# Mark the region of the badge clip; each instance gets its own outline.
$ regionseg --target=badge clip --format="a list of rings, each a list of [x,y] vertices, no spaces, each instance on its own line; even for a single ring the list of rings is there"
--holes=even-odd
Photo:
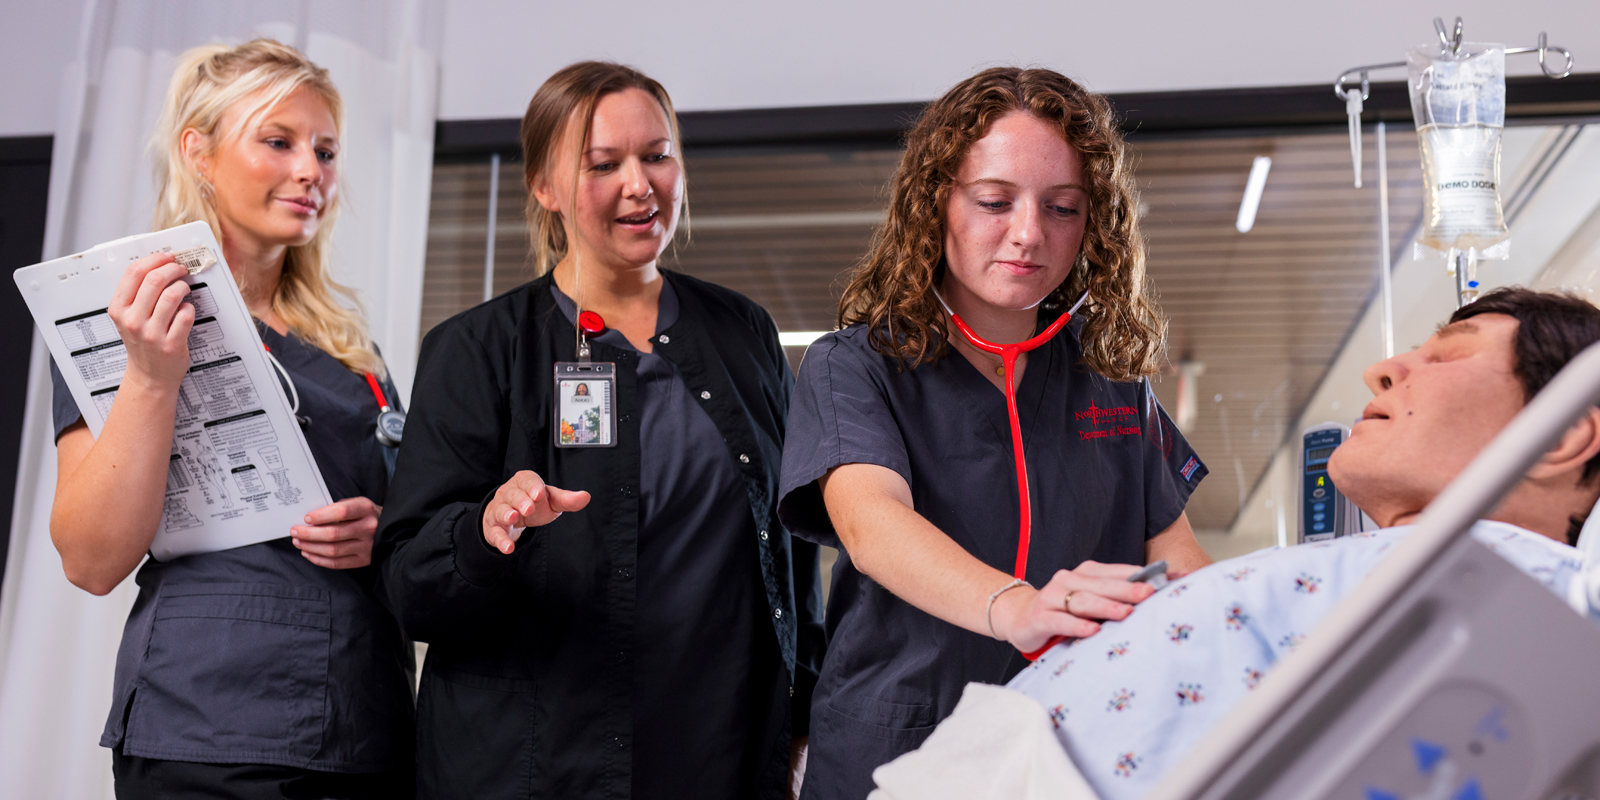
[[[560,448],[593,447],[610,447],[616,444],[615,392],[616,384],[615,364],[611,362],[591,362],[588,337],[601,335],[607,330],[603,318],[594,311],[581,311],[577,317],[577,362],[556,362],[555,367],[555,416],[553,430],[554,445]]]

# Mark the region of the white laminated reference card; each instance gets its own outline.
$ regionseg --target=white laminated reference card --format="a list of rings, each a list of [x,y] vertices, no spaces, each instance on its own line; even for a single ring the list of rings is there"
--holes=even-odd
[[[288,537],[291,526],[302,524],[305,513],[330,503],[328,492],[247,308],[208,224],[198,221],[166,230],[112,241],[77,254],[17,270],[13,277],[91,433],[98,438],[116,396],[127,361],[127,353],[106,308],[126,268],[135,260],[157,252],[173,252],[188,269],[195,320],[189,339],[190,366],[180,388],[162,519],[149,552],[157,561]]]

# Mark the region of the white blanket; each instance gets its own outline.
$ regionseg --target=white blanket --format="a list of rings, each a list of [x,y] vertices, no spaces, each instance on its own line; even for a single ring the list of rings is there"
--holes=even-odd
[[[938,800],[942,798],[969,800],[1099,800],[1097,796],[1067,756],[1042,705],[1022,693],[998,686],[968,683],[955,710],[918,749],[877,768],[872,775],[878,787],[868,800]]]

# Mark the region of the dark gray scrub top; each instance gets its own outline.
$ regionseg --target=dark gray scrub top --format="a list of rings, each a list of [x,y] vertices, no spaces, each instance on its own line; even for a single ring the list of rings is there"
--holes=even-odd
[[[652,352],[639,354],[636,373],[640,420],[641,492],[638,558],[632,793],[633,798],[737,798],[741,787],[753,785],[763,748],[758,735],[776,683],[783,680],[780,656],[771,634],[747,489],[712,419],[688,389],[672,362]],[[656,337],[677,321],[680,304],[670,282],[664,280],[657,312]],[[619,331],[608,329],[593,341],[638,352]],[[551,291],[569,322],[576,320],[576,305],[551,282]]]
[[[376,772],[410,767],[413,744],[412,697],[407,671],[414,658],[394,619],[372,594],[373,567],[336,571],[311,564],[291,543],[286,529],[282,539],[160,562],[148,558],[135,575],[139,593],[125,627],[115,671],[113,704],[100,744],[132,756],[191,762],[268,764],[333,772]],[[292,335],[284,337],[258,324],[264,342],[295,381],[306,439],[334,501],[362,495],[382,505],[390,476],[383,447],[374,439],[378,405],[366,381],[325,352]],[[53,417],[57,436],[82,417],[53,362]],[[392,407],[401,407],[393,384],[382,384]]]
[[[953,348],[943,360],[909,369],[869,348],[866,328],[858,325],[828,334],[811,346],[802,363],[791,407],[779,492],[779,519],[798,537],[841,548],[815,481],[833,467],[851,463],[874,464],[893,470],[908,482],[916,510],[975,557],[1010,575],[1015,567],[1020,512],[1005,395]],[[1034,514],[1026,580],[1036,586],[1090,558],[1105,563],[1145,563],[1145,541],[1175,523],[1206,470],[1160,407],[1147,381],[1123,383],[1106,380],[1082,364],[1077,321],[1029,356],[1017,395]],[[810,747],[803,791],[805,798],[864,798],[873,787],[871,770],[918,746],[954,707],[966,682],[1004,683],[1027,664],[1011,645],[959,628],[910,606],[858,571],[843,550],[834,570],[826,617],[829,646],[813,699]]]

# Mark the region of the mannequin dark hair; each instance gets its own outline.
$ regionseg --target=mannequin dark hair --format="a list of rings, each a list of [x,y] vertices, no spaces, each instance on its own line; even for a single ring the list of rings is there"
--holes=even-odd
[[[1476,301],[1457,310],[1450,318],[1451,323],[1490,313],[1511,316],[1519,322],[1514,343],[1514,372],[1524,391],[1524,403],[1529,401],[1550,382],[1561,369],[1589,345],[1600,340],[1600,309],[1581,297],[1563,292],[1541,292],[1521,287],[1506,287],[1490,291]],[[1600,454],[1586,462],[1581,478],[1582,484],[1591,484],[1600,473]],[[1569,522],[1568,540],[1574,546],[1585,519],[1574,517]]]

